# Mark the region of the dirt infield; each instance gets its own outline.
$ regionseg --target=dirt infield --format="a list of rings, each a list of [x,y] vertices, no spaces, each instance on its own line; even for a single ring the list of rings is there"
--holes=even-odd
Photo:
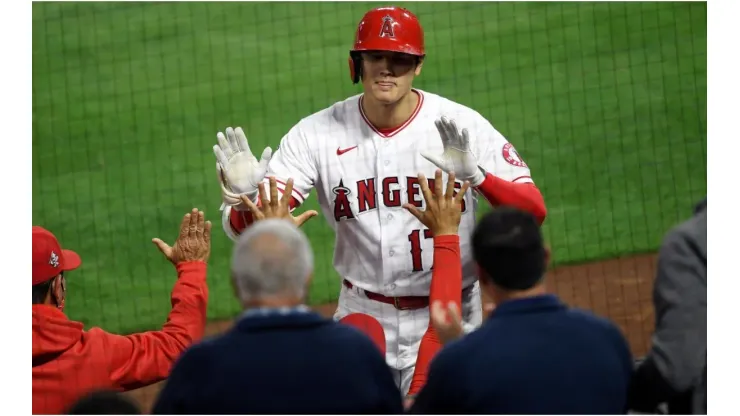
[[[609,318],[618,325],[627,336],[633,353],[637,356],[643,356],[649,348],[654,319],[652,304],[652,286],[656,261],[655,254],[647,254],[573,266],[560,267],[548,273],[547,282],[549,290],[556,293],[569,305],[590,310],[599,315]],[[148,412],[162,385],[158,384],[127,393],[141,405],[144,411]],[[210,322],[206,330],[207,336],[223,332],[231,326],[231,321]],[[326,316],[332,316],[337,304],[326,304],[313,308]]]

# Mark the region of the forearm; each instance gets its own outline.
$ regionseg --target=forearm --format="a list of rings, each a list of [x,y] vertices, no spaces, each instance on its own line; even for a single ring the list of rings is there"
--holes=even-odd
[[[434,257],[432,278],[430,290],[430,305],[437,300],[446,306],[450,302],[455,302],[461,311],[462,283],[462,271],[459,240],[459,235],[445,235],[434,238]],[[429,364],[442,346],[438,336],[430,320],[427,330],[421,341],[412,382],[408,394],[413,395],[417,394],[426,382]]]
[[[203,337],[206,321],[206,313],[208,297],[208,290],[206,282],[207,264],[201,261],[194,261],[177,264],[178,279],[173,289],[171,298],[172,308],[166,321],[161,330],[122,336],[110,334],[108,347],[115,358],[111,365],[111,379],[114,384],[126,390],[148,385],[166,378],[173,364],[188,347]]]
[[[207,275],[207,263],[203,261],[189,261],[180,263],[176,267],[178,279],[173,288],[171,299],[172,308],[166,322],[163,327],[163,332],[168,333],[179,340],[182,346],[186,347],[203,337],[206,321],[206,312],[209,292],[206,281]]]
[[[458,235],[443,235],[434,237],[434,251],[433,268],[430,289],[430,303],[436,301],[440,301],[444,304],[454,301],[460,306],[461,302],[462,288],[462,270],[459,237]]]
[[[529,212],[535,216],[540,224],[544,222],[547,213],[543,197],[538,188],[533,183],[521,183],[511,182],[497,177],[487,172],[484,181],[475,189],[494,207],[505,205],[514,207]]]

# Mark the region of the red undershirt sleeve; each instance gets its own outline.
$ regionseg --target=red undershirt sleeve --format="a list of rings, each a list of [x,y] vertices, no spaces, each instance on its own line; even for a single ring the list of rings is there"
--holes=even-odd
[[[511,206],[529,212],[534,215],[540,225],[544,222],[547,214],[543,196],[537,187],[532,183],[521,183],[511,182],[497,177],[487,172],[485,180],[475,189],[494,207],[499,206]]]
[[[462,285],[462,271],[459,239],[459,235],[445,235],[434,238],[434,254],[433,271],[430,290],[430,309],[432,302],[441,301],[443,305],[447,305],[451,301],[456,303],[461,311]],[[437,334],[431,322],[431,315],[426,333],[422,337],[412,381],[408,394],[413,396],[417,394],[426,382],[429,365],[436,354],[442,347]]]

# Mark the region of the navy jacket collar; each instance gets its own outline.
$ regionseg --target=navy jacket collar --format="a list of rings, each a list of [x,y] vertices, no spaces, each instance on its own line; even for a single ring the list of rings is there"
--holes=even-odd
[[[547,294],[538,296],[526,298],[510,300],[497,305],[490,317],[496,317],[505,316],[550,310],[564,309],[568,307],[555,295],[551,294]]]
[[[240,317],[236,324],[236,328],[241,331],[251,331],[267,329],[308,327],[329,324],[331,321],[312,311],[299,308],[287,310],[270,310],[248,311]]]

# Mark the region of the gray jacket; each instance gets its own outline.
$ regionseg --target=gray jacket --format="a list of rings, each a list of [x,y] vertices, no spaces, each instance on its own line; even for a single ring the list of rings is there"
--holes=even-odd
[[[707,214],[706,199],[696,207],[693,217],[675,227],[666,235],[659,253],[656,279],[654,284],[655,330],[652,340],[652,348],[633,376],[630,392],[629,404],[631,411],[652,412],[659,403],[666,403],[670,414],[706,414],[707,330],[707,283],[706,270],[707,248]]]

